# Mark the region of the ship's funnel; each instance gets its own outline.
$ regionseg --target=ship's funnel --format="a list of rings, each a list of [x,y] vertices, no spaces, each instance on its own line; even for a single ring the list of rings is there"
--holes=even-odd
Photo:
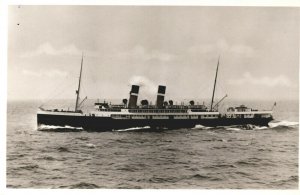
[[[159,85],[158,88],[158,92],[157,96],[156,105],[158,108],[163,108],[164,99],[166,88],[166,86]]]
[[[136,108],[137,104],[138,95],[139,91],[139,86],[137,85],[132,85],[132,88],[131,88],[129,101],[128,108]]]

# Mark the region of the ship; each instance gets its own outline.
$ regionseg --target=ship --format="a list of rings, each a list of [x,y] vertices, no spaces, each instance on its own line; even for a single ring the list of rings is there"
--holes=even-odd
[[[249,108],[245,105],[241,105],[234,107],[229,107],[226,111],[222,112],[218,111],[219,104],[228,96],[226,95],[219,101],[215,103],[214,98],[218,73],[220,57],[218,60],[214,82],[212,98],[209,106],[196,104],[192,99],[188,104],[176,104],[171,100],[165,102],[166,86],[160,84],[158,87],[155,105],[149,104],[149,101],[144,99],[138,105],[138,100],[140,85],[132,85],[129,94],[129,100],[123,99],[120,104],[113,104],[106,102],[95,102],[93,111],[83,111],[81,107],[85,97],[80,103],[80,95],[83,61],[82,55],[80,70],[78,86],[76,93],[75,109],[73,111],[60,109],[45,109],[40,106],[37,115],[37,124],[39,128],[41,125],[80,128],[89,131],[108,131],[135,128],[141,128],[148,127],[151,129],[168,129],[193,128],[198,125],[209,127],[228,126],[247,126],[251,125],[260,126],[268,126],[268,123],[273,120],[272,112],[273,108],[270,110],[260,110]]]

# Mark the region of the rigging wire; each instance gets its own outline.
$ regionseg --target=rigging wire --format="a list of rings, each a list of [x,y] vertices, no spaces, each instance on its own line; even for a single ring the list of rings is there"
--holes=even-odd
[[[58,92],[53,93],[55,94],[46,99],[46,101],[42,103],[39,107],[43,107],[44,105],[49,103],[50,102],[56,97],[64,93],[62,92],[65,92],[65,89],[71,87],[69,86],[74,85],[75,81],[74,81],[68,85],[67,86],[62,88],[62,89],[58,91],[58,87],[57,87],[53,90]],[[63,83],[62,81],[61,83]],[[60,84],[59,86],[61,86]]]

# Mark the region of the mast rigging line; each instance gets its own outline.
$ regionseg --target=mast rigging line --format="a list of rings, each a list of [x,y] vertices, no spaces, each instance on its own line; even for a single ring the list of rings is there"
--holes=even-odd
[[[227,97],[228,97],[227,93],[223,98],[220,98],[222,99],[218,101],[213,107],[213,110],[216,106],[217,108],[221,102]]]
[[[62,88],[57,92],[49,98],[48,98],[38,107],[42,107],[46,104],[53,100],[55,97],[60,95],[64,93],[66,88],[68,88],[73,85],[74,85],[75,82],[74,81],[68,85],[67,86]],[[58,88],[59,87],[57,87],[52,91],[56,91]],[[62,83],[66,82],[64,81],[60,82]],[[57,86],[61,86],[62,85],[57,85]]]

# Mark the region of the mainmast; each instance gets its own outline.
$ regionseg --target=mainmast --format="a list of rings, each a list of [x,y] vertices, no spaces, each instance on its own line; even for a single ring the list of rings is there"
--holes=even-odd
[[[82,72],[83,60],[83,53],[82,55],[81,65],[80,72],[79,80],[78,89],[76,91],[76,97],[75,112],[79,111],[78,110],[78,103],[80,96],[79,98],[80,93],[81,79]]]
[[[214,84],[213,93],[211,103],[211,110],[210,108],[211,112],[213,108],[214,97],[216,84],[217,78],[218,73],[219,63],[220,56],[219,55],[218,62],[216,72]]]

